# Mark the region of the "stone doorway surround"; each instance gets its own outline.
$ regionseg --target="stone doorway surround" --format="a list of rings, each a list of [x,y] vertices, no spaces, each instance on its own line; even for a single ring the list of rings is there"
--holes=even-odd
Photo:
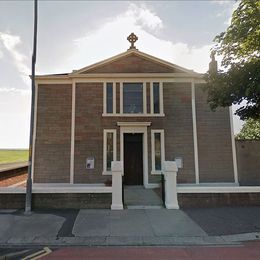
[[[143,185],[145,188],[149,188],[148,175],[148,146],[147,127],[151,125],[151,122],[117,122],[117,124],[120,128],[120,161],[122,161],[124,166],[124,133],[142,133],[143,135]]]

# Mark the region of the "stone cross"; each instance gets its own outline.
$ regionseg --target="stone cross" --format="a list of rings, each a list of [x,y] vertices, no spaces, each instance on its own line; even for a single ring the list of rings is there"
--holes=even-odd
[[[131,44],[130,48],[128,49],[136,49],[136,46],[135,48],[134,44],[138,39],[138,37],[133,33],[131,33],[127,38],[127,39]]]

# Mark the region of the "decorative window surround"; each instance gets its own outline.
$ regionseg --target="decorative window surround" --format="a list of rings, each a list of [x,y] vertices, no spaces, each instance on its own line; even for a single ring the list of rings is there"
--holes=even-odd
[[[160,134],[161,150],[161,165],[162,167],[164,160],[165,162],[165,145],[164,134],[164,130],[160,129],[162,130],[151,130],[151,153],[152,159],[151,157],[152,165],[152,170],[151,174],[157,175],[155,174],[161,174],[162,172],[162,170],[156,170],[155,167],[155,134],[158,133]]]
[[[104,129],[103,134],[103,170],[102,175],[112,175],[112,172],[107,170],[107,135],[108,133],[112,133],[113,135],[113,161],[116,161],[117,155],[116,151],[117,153],[116,140],[117,140],[116,133],[116,129]]]
[[[112,115],[116,114],[116,82],[109,81],[111,82],[103,82],[103,115]],[[113,85],[113,113],[107,113],[107,83],[112,83]]]
[[[164,116],[164,112],[163,108],[164,110],[163,99],[163,83],[162,81],[156,82],[154,81],[150,83],[150,111],[152,112],[150,112],[152,116]],[[155,83],[159,83],[159,105],[160,105],[159,109],[159,113],[154,113],[154,105],[153,84]]]
[[[160,99],[160,113],[154,113],[153,110],[153,95],[151,100],[151,97],[150,100],[150,113],[147,113],[147,83],[149,82],[144,81],[141,79],[133,79],[127,80],[127,79],[124,81],[111,81],[103,82],[103,112],[102,117],[165,117],[165,115],[163,109],[164,108],[163,101],[163,81],[158,80],[159,85]],[[143,113],[123,113],[123,83],[137,83],[139,82],[143,84]],[[107,113],[106,110],[106,83],[113,83],[113,113]],[[116,82],[119,82],[120,94],[120,111],[118,114],[116,111]],[[152,86],[155,81],[151,81],[150,84],[150,89],[152,90]],[[150,93],[153,93],[151,90]]]

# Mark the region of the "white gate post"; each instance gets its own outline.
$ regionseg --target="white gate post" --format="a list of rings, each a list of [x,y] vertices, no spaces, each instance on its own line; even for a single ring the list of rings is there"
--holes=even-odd
[[[123,169],[123,165],[122,161],[112,161],[111,165],[112,177],[112,201],[111,210],[121,210],[123,209],[122,196],[122,181]]]
[[[167,209],[179,209],[177,194],[177,182],[176,180],[178,168],[175,161],[165,161],[164,164],[164,169],[165,185],[165,205]]]

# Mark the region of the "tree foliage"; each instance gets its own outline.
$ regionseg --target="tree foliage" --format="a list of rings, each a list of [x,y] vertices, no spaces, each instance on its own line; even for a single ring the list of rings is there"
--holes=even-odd
[[[240,132],[236,137],[238,139],[247,139],[251,140],[260,139],[260,120],[258,120],[248,119],[243,126],[243,127]]]
[[[223,32],[216,36],[214,40],[216,43],[213,49],[217,54],[223,56],[222,65],[224,69],[215,73],[213,71],[209,71],[205,77],[207,83],[205,87],[208,93],[208,102],[213,110],[220,106],[226,107],[235,104],[239,104],[244,100],[245,105],[241,106],[235,113],[242,119],[255,118],[255,119],[260,118],[260,1],[241,0],[238,7],[233,13],[231,23],[225,32]]]

